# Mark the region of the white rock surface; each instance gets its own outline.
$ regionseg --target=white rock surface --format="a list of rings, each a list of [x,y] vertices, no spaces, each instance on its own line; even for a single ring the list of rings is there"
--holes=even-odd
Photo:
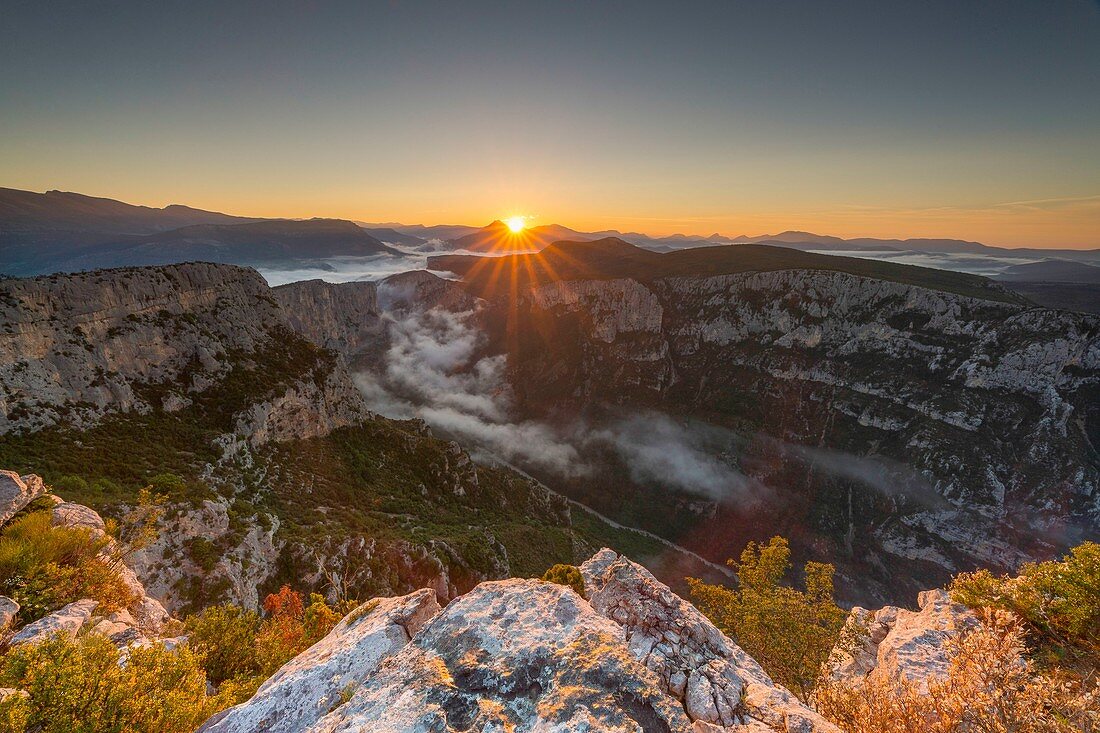
[[[425,622],[440,610],[434,593],[425,589],[406,596],[373,601],[348,615],[325,637],[282,667],[262,685],[252,699],[212,718],[200,730],[206,733],[291,733],[306,729],[340,703],[342,692],[352,689],[377,669],[382,662],[404,647]]]
[[[46,490],[42,481],[37,475],[19,476],[16,472],[4,470],[0,472],[0,525],[4,524],[36,498],[45,494]]]
[[[762,724],[769,730],[793,733],[839,733],[838,729],[799,701],[797,697],[771,680],[758,663],[714,626],[704,615],[657,580],[644,568],[605,548],[580,567],[592,607],[624,628],[630,652],[655,674],[663,691],[681,701],[689,718],[719,726]]]
[[[976,617],[965,607],[952,602],[945,590],[929,590],[918,595],[919,610],[915,611],[889,606],[872,612],[857,606],[846,621],[851,626],[861,626],[867,632],[858,648],[849,652],[834,651],[830,663],[830,677],[853,685],[867,679],[896,683],[903,680],[914,682],[925,691],[929,682],[946,678],[949,666],[948,642],[962,631],[978,623]]]
[[[99,537],[105,534],[106,529],[104,521],[99,514],[89,507],[79,504],[68,502],[62,502],[52,507],[52,525],[57,526],[64,526],[74,528],[84,528],[90,530],[94,536]]]
[[[84,599],[72,603],[22,628],[10,639],[9,643],[12,647],[22,644],[36,644],[47,640],[54,635],[61,635],[74,638],[89,619],[97,606],[97,602],[89,599]]]
[[[20,604],[6,596],[0,596],[0,632],[5,631],[13,622],[20,609]]]
[[[313,733],[387,732],[516,731],[635,733],[641,731],[690,731],[690,724],[679,705],[658,690],[655,677],[628,652],[623,628],[598,614],[570,588],[540,581],[515,579],[483,583],[453,602],[423,627],[410,644],[385,662],[346,702],[309,729]]]

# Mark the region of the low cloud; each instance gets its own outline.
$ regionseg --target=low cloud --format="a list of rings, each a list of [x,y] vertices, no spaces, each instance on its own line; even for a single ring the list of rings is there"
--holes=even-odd
[[[442,309],[407,309],[398,304],[385,313],[389,343],[377,368],[357,374],[356,381],[372,410],[395,419],[420,418],[438,431],[454,437],[471,450],[527,470],[547,472],[565,479],[583,478],[605,468],[610,455],[629,472],[631,480],[639,484],[663,487],[717,501],[741,504],[757,503],[773,494],[770,488],[738,469],[747,440],[735,432],[699,421],[672,417],[656,411],[615,412],[592,425],[579,420],[562,425],[518,418],[508,378],[506,356],[485,354],[485,336],[478,326],[478,311],[453,312]],[[861,484],[889,496],[906,496],[930,505],[944,501],[920,474],[897,462],[786,443],[763,435],[753,438],[787,462],[805,465],[820,473]],[[382,305],[408,302],[397,293],[379,293]]]

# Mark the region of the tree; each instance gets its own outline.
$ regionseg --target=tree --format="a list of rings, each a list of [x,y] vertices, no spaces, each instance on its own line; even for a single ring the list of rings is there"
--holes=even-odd
[[[736,588],[707,584],[698,579],[688,578],[692,600],[700,610],[758,661],[768,674],[804,699],[808,698],[833,647],[842,642],[841,636],[847,614],[833,600],[833,565],[812,562],[804,565],[806,592],[781,584],[791,568],[789,544],[783,537],[774,537],[764,546],[751,541],[741,555],[740,562],[728,561],[737,571],[739,582]],[[843,643],[855,643],[853,638]]]

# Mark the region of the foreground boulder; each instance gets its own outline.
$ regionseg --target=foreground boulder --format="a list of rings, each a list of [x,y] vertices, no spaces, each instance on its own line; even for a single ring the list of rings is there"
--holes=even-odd
[[[440,610],[433,591],[424,589],[406,596],[369,602],[344,618],[326,637],[286,664],[262,685],[251,700],[217,715],[200,729],[205,733],[287,733],[304,730],[341,703],[341,696],[349,694],[385,660],[404,647],[427,620]]]
[[[541,581],[515,579],[483,583],[451,604],[422,628],[409,645],[385,662],[346,702],[309,729],[312,733],[426,731],[602,731],[628,733],[639,731],[689,731],[690,725],[680,706],[659,690],[656,678],[627,651],[624,629],[601,615],[569,588]]]
[[[312,733],[447,733],[465,731],[656,733],[840,733],[765,674],[757,663],[698,612],[641,567],[605,549],[581,567],[591,603],[566,586],[535,580],[514,579],[482,583],[440,611],[430,590],[374,602],[341,622],[329,635],[280,669],[249,701],[211,719],[201,730],[205,733],[307,732]]]
[[[753,724],[757,730],[840,733],[838,729],[807,707],[785,688],[773,682],[756,661],[715,627],[704,615],[657,580],[643,567],[605,548],[580,567],[593,608],[622,626],[631,653],[656,675],[661,690],[681,702],[690,720],[723,727]]]
[[[923,690],[927,690],[929,682],[941,681],[947,677],[950,665],[949,642],[962,631],[975,626],[978,622],[975,616],[964,606],[952,602],[946,590],[923,591],[918,597],[919,612],[890,606],[874,611],[855,607],[847,622],[849,628],[856,626],[862,629],[859,646],[851,651],[834,651],[830,663],[830,675],[833,680],[856,685],[864,680],[897,683],[905,681],[914,682]]]
[[[45,641],[55,635],[63,635],[74,639],[91,617],[97,605],[97,601],[86,599],[71,603],[56,611],[20,629],[9,641],[9,645],[13,647],[22,644],[36,644]]]
[[[14,471],[2,470],[0,474],[0,526],[6,523],[18,512],[24,508],[36,498],[46,493],[46,488],[41,478],[36,475],[21,476]]]

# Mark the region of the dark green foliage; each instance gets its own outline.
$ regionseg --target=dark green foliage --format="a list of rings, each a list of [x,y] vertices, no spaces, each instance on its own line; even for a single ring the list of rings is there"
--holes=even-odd
[[[259,673],[259,664],[256,654],[255,639],[260,630],[261,618],[254,612],[230,605],[210,607],[187,619],[185,623],[189,646],[203,661],[203,666],[210,681],[216,686],[229,679],[253,676]]]
[[[1024,564],[1017,576],[997,576],[985,569],[958,575],[951,583],[950,590],[954,600],[974,608],[990,608],[1011,611],[1026,623],[1035,642],[1038,661],[1044,665],[1074,668],[1085,675],[1094,677],[1100,667],[1100,543],[1086,542],[1076,546],[1063,560]]]
[[[584,581],[579,568],[573,565],[557,564],[547,570],[542,576],[542,580],[566,586],[571,588],[579,595],[583,598],[587,598],[585,591]]]

